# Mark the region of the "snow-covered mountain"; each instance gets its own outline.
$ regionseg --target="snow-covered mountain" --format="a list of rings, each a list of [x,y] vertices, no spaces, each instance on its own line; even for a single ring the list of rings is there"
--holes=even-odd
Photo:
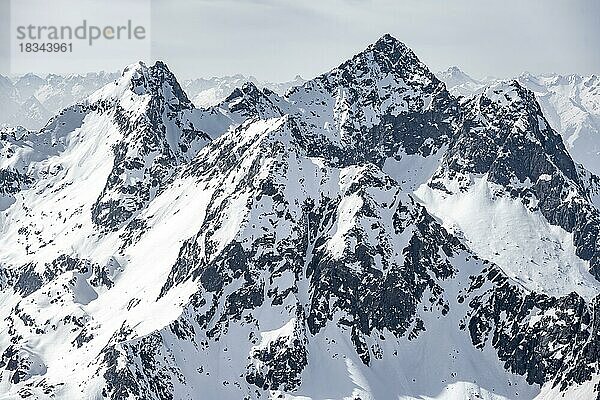
[[[6,128],[0,135],[0,352],[0,398],[219,399],[600,399],[600,250],[599,178],[575,164],[532,93],[516,81],[499,82],[468,100],[458,101],[405,44],[387,35],[343,64],[280,95],[247,82],[213,107],[197,109],[164,63],[129,65],[118,80],[57,115],[40,132]]]
[[[533,75],[529,73],[524,73],[515,79],[523,86],[535,93],[537,99],[550,125],[562,135],[569,151],[577,163],[582,163],[594,173],[600,174],[600,79],[597,75],[583,76],[573,74],[565,76],[556,74]],[[499,80],[488,77],[482,80],[473,79],[456,67],[452,67],[436,75],[445,82],[450,92],[458,96],[469,97],[483,91],[485,87]]]

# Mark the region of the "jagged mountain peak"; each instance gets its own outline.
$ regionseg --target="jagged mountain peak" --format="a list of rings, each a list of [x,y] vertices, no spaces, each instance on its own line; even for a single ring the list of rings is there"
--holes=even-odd
[[[339,164],[370,162],[381,165],[390,157],[400,158],[402,154],[428,156],[438,151],[454,134],[459,116],[458,104],[445,87],[406,45],[389,35],[385,36],[339,66],[287,92],[285,98],[290,104],[291,113],[298,114],[310,153]]]
[[[227,104],[231,111],[235,111],[237,109],[257,109],[262,104],[267,103],[271,103],[279,97],[275,92],[267,88],[260,88],[252,81],[246,81],[241,87],[235,88],[232,92],[221,104]]]
[[[451,66],[445,70],[438,72],[437,76],[439,76],[442,81],[444,81],[449,88],[452,88],[458,85],[466,85],[464,84],[474,85],[481,84],[457,66]]]
[[[401,81],[410,86],[413,82],[425,86],[431,85],[436,86],[439,82],[436,77],[432,74],[425,64],[423,64],[412,50],[402,42],[387,33],[376,42],[370,45],[366,49],[323,76],[333,78],[333,83],[343,84],[347,81],[357,80],[378,81],[392,75],[396,80]]]
[[[600,130],[600,79],[594,75],[581,76],[573,74],[567,75],[556,73],[539,73],[524,72],[517,77],[519,84],[534,92],[542,109],[544,116],[555,130],[561,134],[570,153],[576,162],[581,163],[592,172],[598,175],[600,171],[600,166],[598,156],[600,149],[598,138]],[[450,92],[455,95],[469,98],[482,92],[488,84],[501,81],[497,78],[488,77],[474,83],[462,80],[454,80],[442,71],[437,76],[445,82]]]
[[[469,76],[461,70],[458,66],[449,66],[444,72],[450,75],[456,75],[465,76]]]
[[[119,78],[111,84],[105,86],[93,94],[88,99],[90,103],[106,100],[117,100],[124,108],[128,109],[139,106],[135,99],[143,99],[147,97],[156,99],[159,98],[163,99],[172,107],[179,109],[192,109],[193,105],[185,93],[182,89],[175,76],[164,62],[158,60],[153,66],[147,66],[144,62],[140,61],[126,67]]]
[[[397,58],[403,56],[409,58],[417,58],[417,57],[411,48],[399,39],[388,33],[387,33],[382,36],[376,41],[368,46],[363,52],[368,52],[372,51],[376,53],[381,53],[386,55],[392,58]]]
[[[246,96],[252,99],[257,99],[263,95],[262,91],[257,87],[255,83],[251,81],[246,81],[240,88],[236,88],[225,100],[225,102],[230,102],[242,97]]]
[[[235,88],[229,96],[216,107],[221,109],[239,124],[247,119],[256,117],[263,118],[281,117],[284,114],[277,104],[284,100],[271,90],[258,88],[255,83],[251,81],[247,81],[241,87]]]
[[[549,283],[545,278],[531,279],[525,284],[541,292],[563,295],[573,290],[589,300],[597,296],[599,286],[588,273],[598,278],[597,250],[599,218],[598,211],[591,203],[579,173],[560,136],[552,128],[544,116],[533,92],[523,86],[516,79],[491,84],[480,93],[465,103],[463,109],[463,127],[449,148],[440,167],[428,184],[446,202],[453,197],[458,202],[469,202],[474,197],[483,199],[480,213],[503,222],[490,224],[486,230],[497,232],[496,236],[503,237],[510,246],[519,241],[518,236],[530,237],[544,231],[542,227],[549,232],[562,228],[565,235],[573,233],[573,243],[567,242],[569,250],[559,254],[557,260],[543,264],[546,271],[554,268],[554,280]],[[479,251],[518,280],[522,271],[531,270],[530,274],[543,275],[537,264],[523,260],[536,259],[515,249],[507,253],[491,250],[495,244],[484,244]],[[453,220],[475,246],[480,246],[481,221],[475,222],[471,216],[457,211],[454,215],[445,215],[446,220]],[[520,211],[530,213],[532,229],[525,224],[514,224],[518,219],[496,205],[503,202]],[[514,236],[510,231],[524,229]],[[569,265],[569,269],[562,270],[560,265]],[[432,209],[436,207],[434,200],[429,205]],[[449,206],[450,214],[456,210]],[[494,204],[490,209],[484,204]],[[541,224],[537,219],[542,216]],[[439,211],[438,216],[446,212]]]
[[[572,182],[578,182],[575,165],[568,153],[560,136],[554,131],[545,118],[533,92],[523,86],[516,80],[506,80],[489,85],[480,93],[464,104],[464,119],[462,132],[455,141],[454,148],[449,151],[447,159],[457,163],[453,168],[457,170],[466,169],[476,173],[489,173],[491,178],[496,179],[499,183],[506,184],[516,177],[521,183],[528,179],[534,182],[543,174],[554,174],[557,168]]]
[[[552,128],[543,114],[540,106],[533,92],[520,84],[517,80],[507,80],[490,85],[479,95],[475,97],[474,104],[471,108],[467,105],[467,115],[471,115],[472,119],[465,124],[472,127],[480,126],[473,131],[487,130],[488,134],[494,135],[501,145],[497,150],[501,153],[506,153],[508,141],[519,148],[512,149],[515,154],[521,154],[523,164],[513,166],[514,172],[521,180],[528,176],[532,179],[536,179],[545,172],[541,170],[534,171],[540,164],[534,166],[526,159],[534,157],[539,159],[548,158],[554,167],[559,169],[571,182],[579,182],[575,164],[568,153],[560,135]],[[504,180],[508,179],[507,171],[502,171],[507,175]],[[528,170],[532,175],[527,175]]]
[[[560,136],[552,129],[542,113],[540,106],[533,92],[520,84],[517,80],[504,80],[487,86],[477,95],[466,102],[464,108],[471,121],[467,121],[467,126],[474,122],[493,131],[522,135],[530,139],[545,142],[551,138],[560,142]]]
[[[105,174],[97,183],[104,185],[93,202],[85,205],[91,212],[92,221],[101,230],[117,229],[152,199],[161,186],[173,173],[178,166],[191,160],[202,147],[211,140],[211,136],[222,132],[229,122],[224,118],[213,118],[207,127],[204,120],[205,113],[195,108],[181,88],[174,75],[164,63],[159,61],[149,67],[141,61],[127,66],[119,78],[93,93],[86,101],[67,108],[51,119],[35,138],[35,150],[31,156],[22,149],[28,147],[28,143],[15,143],[11,164],[20,166],[18,171],[24,178],[12,186],[26,188],[22,181],[42,185],[47,175],[37,172],[50,157],[63,154],[78,153],[83,148],[95,152],[98,159],[109,160]],[[77,173],[77,166],[65,162],[62,170]],[[60,174],[59,178],[68,181],[68,174]]]
[[[390,55],[395,55],[407,53],[412,53],[413,57],[414,55],[411,49],[402,42],[388,33],[385,34],[373,44],[368,48],[372,48],[375,51],[384,53]]]

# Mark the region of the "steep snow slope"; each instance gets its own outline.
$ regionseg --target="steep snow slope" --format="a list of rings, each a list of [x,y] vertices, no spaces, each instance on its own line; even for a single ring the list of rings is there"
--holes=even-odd
[[[19,129],[2,131],[0,152],[3,208],[0,212],[0,320],[0,392],[5,398],[268,399],[524,399],[595,398],[598,392],[599,286],[590,273],[597,264],[595,177],[573,163],[558,136],[546,123],[532,94],[516,84],[497,87],[461,106],[408,47],[387,35],[350,60],[282,96],[248,82],[211,109],[197,110],[164,64],[129,66],[120,78],[56,117],[39,133]],[[498,194],[471,197],[472,210],[500,211],[530,229],[525,239],[537,249],[524,251],[490,246],[458,209],[465,197],[481,179]],[[557,279],[531,274],[532,284],[511,263],[522,254],[560,274]]]
[[[442,340],[438,335],[445,322],[457,330],[462,308],[456,307],[456,315],[448,316],[446,294],[440,293],[443,280],[461,269],[465,275],[459,279],[466,283],[468,274],[481,271],[481,264],[469,259],[462,247],[444,234],[442,229],[390,179],[373,167],[326,168],[295,149],[293,130],[287,118],[254,122],[211,143],[237,156],[222,162],[223,153],[211,154],[208,147],[183,175],[191,174],[201,181],[219,163],[226,176],[210,201],[221,206],[208,211],[201,228],[185,242],[161,293],[165,297],[182,290],[181,286],[197,275],[200,287],[179,318],[167,327],[147,337],[136,338],[136,334],[106,350],[104,376],[109,378],[108,390],[117,394],[174,392],[176,398],[193,398],[196,392],[211,398],[258,397],[257,390],[272,389],[274,398],[281,391],[314,398],[368,397],[388,398],[397,394],[438,396],[451,381],[452,391],[482,393],[489,399],[512,394],[512,386],[531,397],[537,392],[521,378],[504,371],[489,348],[484,356],[470,345],[468,334],[458,334],[456,339]],[[444,356],[445,374],[431,374],[427,367],[441,368],[435,352],[472,352],[472,356],[455,361]],[[402,360],[435,344],[431,359],[424,356],[420,370],[406,369]],[[478,381],[485,389],[461,382]],[[449,289],[448,300],[458,295]],[[326,379],[321,371],[332,371]],[[454,272],[447,258],[457,267]],[[141,348],[147,353],[140,359]],[[445,314],[442,325],[437,321]],[[426,326],[431,335],[422,332]]]

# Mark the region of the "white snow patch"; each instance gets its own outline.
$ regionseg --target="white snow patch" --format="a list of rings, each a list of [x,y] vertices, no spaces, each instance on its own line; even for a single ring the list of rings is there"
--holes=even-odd
[[[334,259],[338,259],[342,257],[345,246],[345,236],[355,223],[355,216],[362,206],[363,202],[362,198],[354,194],[343,198],[338,206],[337,211],[338,218],[335,232],[327,244],[327,249],[332,255]]]
[[[530,290],[554,296],[564,296],[574,291],[589,301],[600,293],[600,285],[589,273],[589,263],[577,257],[572,235],[561,228],[550,224],[539,212],[531,212],[517,199],[494,195],[502,189],[484,178],[474,178],[474,184],[465,192],[456,189],[452,196],[422,185],[415,193],[426,206],[428,210],[443,221],[444,226],[452,231],[463,233],[468,244],[474,252],[484,258],[497,264],[510,277]]]

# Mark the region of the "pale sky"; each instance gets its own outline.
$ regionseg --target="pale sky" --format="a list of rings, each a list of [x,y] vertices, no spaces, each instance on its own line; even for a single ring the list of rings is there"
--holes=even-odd
[[[311,78],[334,67],[375,41],[386,32],[406,43],[434,72],[456,64],[472,76],[480,78],[485,76],[510,77],[526,71],[534,73],[552,72],[588,74],[600,72],[600,0],[288,0],[152,0],[151,18],[152,60],[164,60],[180,79],[236,74],[253,75],[261,80],[280,81],[291,79],[298,74],[305,78]],[[0,73],[7,74],[7,60],[5,51],[0,57]],[[63,68],[73,72],[83,72],[84,67],[71,62]],[[6,17],[0,8],[0,32],[6,36]],[[106,64],[101,69],[117,70],[123,66]],[[119,4],[117,0],[98,0],[105,4]]]

